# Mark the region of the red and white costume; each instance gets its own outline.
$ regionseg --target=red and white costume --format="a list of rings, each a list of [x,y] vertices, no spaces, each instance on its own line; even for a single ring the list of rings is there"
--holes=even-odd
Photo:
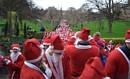
[[[19,44],[12,44],[11,47],[10,51],[11,53],[8,57],[3,59],[3,60],[8,68],[9,70],[8,78],[11,79],[19,79],[20,77],[20,75],[21,69],[24,63],[24,57],[20,51],[20,47]],[[17,50],[17,52],[14,52],[14,50]]]
[[[78,79],[108,79],[110,78],[106,77],[106,73],[105,73],[103,64],[102,63],[100,58],[98,57],[93,57],[89,59],[85,65],[85,67],[81,75]]]
[[[128,59],[120,48],[116,48],[118,49],[114,49],[109,55],[106,63],[105,69],[107,73],[107,76],[111,77],[113,79],[128,79],[129,65],[130,64]]]
[[[72,72],[71,75],[75,77],[79,77],[81,74],[84,68],[85,64],[89,58],[97,56],[99,56],[99,51],[97,47],[93,45],[88,44],[90,45],[79,45],[78,43],[79,41],[75,41],[77,42],[75,45],[71,45],[66,47],[65,50],[65,55],[66,53],[68,57],[70,62],[70,67]],[[78,38],[79,36],[80,41],[86,41],[87,39],[88,41],[89,31],[88,29],[83,29],[82,31],[81,29],[81,33],[80,31]]]
[[[45,72],[43,72],[40,68],[41,62],[44,51],[43,50],[41,47],[43,47],[39,44],[41,43],[36,39],[34,38],[30,39],[29,39],[25,41],[24,46],[24,55],[26,60],[25,61],[21,71],[20,79],[49,79],[49,78],[51,75],[51,71],[47,72],[48,68],[46,64],[44,64],[45,68]],[[39,65],[35,65],[36,64],[37,64]],[[40,64],[38,64],[39,62]]]
[[[105,68],[106,72],[107,72],[107,76],[111,77],[111,79],[130,79],[130,62],[129,58],[128,58],[130,52],[128,51],[130,51],[130,47],[127,51],[128,53],[126,54],[122,48],[124,46],[119,46],[121,47],[116,48],[109,54]],[[128,30],[126,34],[126,42],[125,40],[126,44],[128,41],[130,44],[130,30]],[[123,48],[125,48],[128,46],[124,45],[125,46],[127,46]],[[128,56],[126,55],[128,54]]]
[[[52,75],[53,74],[51,78],[52,79],[70,79],[71,76],[70,75],[69,63],[67,62],[67,58],[65,56],[63,52],[64,47],[62,42],[59,36],[52,36],[51,40],[52,38],[52,46],[49,47],[46,51],[44,56],[46,61],[46,62],[49,66],[52,71]]]

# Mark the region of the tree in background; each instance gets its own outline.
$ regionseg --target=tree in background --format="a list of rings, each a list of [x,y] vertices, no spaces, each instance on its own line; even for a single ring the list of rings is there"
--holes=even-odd
[[[114,8],[117,8],[117,5],[114,4],[119,4],[122,3],[124,0],[118,0],[118,1],[114,1],[114,0],[88,0],[86,1],[88,4],[91,4],[93,6],[94,9],[98,10],[100,13],[103,14],[104,16],[106,16],[107,19],[108,20],[108,27],[109,27],[109,30],[108,31],[109,33],[112,33],[112,23],[113,23],[114,16],[117,15],[117,13],[120,13],[120,10],[119,9],[118,10]],[[118,7],[119,8],[119,7]],[[119,15],[119,14],[118,15]]]
[[[27,26],[25,22],[24,24],[24,38],[28,37],[27,36]]]

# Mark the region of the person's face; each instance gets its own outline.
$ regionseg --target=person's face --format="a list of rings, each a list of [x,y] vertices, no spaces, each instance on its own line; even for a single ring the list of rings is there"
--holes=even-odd
[[[19,50],[17,49],[13,49],[14,54],[15,53],[19,52]]]
[[[130,48],[130,42],[126,42],[127,47]]]

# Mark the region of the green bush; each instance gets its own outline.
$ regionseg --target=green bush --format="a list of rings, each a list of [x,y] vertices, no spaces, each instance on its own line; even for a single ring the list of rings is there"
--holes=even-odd
[[[125,40],[124,38],[103,38],[107,41],[108,41],[112,40],[114,45],[118,44],[122,44],[126,41]]]

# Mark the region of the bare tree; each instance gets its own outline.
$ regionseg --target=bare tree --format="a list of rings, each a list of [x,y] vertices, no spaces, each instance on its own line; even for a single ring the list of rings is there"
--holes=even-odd
[[[98,10],[99,12],[105,15],[108,21],[109,29],[108,31],[109,33],[112,33],[112,23],[113,23],[113,17],[114,17],[115,12],[119,13],[119,10],[116,11],[115,7],[117,6],[115,4],[119,4],[122,3],[124,0],[119,0],[117,1],[118,0],[114,1],[114,0],[87,0],[87,2],[94,6],[93,8]],[[118,11],[118,12],[117,12]]]
[[[70,24],[75,24],[76,22],[76,9],[73,7],[69,7],[67,11],[65,12],[64,17],[68,20]]]
[[[58,18],[57,19],[59,12],[55,7],[49,7],[47,10],[46,14],[46,18],[50,21],[53,26],[55,26],[55,24]]]

